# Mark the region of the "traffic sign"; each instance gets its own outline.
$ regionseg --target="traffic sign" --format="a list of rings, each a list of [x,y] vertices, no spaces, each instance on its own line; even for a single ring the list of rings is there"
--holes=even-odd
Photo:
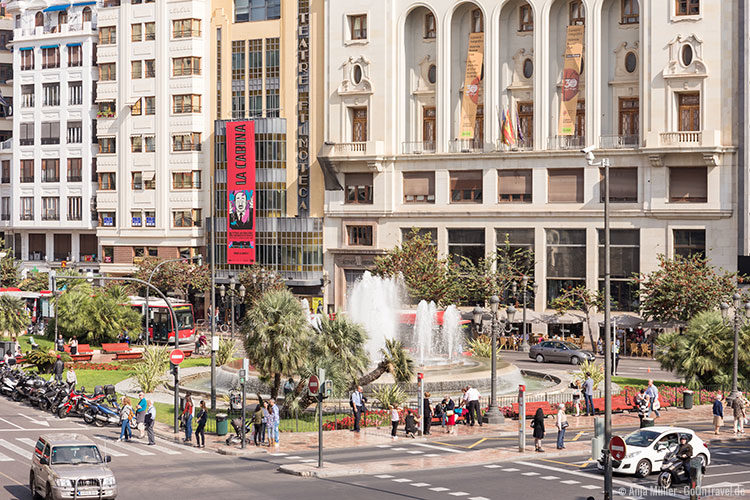
[[[315,395],[318,393],[319,387],[319,380],[317,376],[313,375],[311,375],[308,382],[308,389],[311,395]]]
[[[170,360],[174,365],[178,365],[184,360],[185,356],[183,351],[179,349],[173,349],[170,354]]]
[[[626,455],[626,445],[624,441],[621,437],[617,436],[612,436],[609,446],[611,455],[614,460],[620,461],[624,459]]]

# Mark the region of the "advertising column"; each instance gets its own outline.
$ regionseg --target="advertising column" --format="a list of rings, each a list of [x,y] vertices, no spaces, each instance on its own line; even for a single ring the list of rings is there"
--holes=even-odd
[[[255,189],[256,178],[255,167],[254,121],[235,121],[226,123],[227,176],[227,264],[253,264],[256,260],[256,232],[255,223],[256,215],[255,208],[256,204]]]
[[[575,134],[576,115],[576,111],[580,86],[580,75],[584,35],[584,26],[577,25],[567,27],[567,36],[566,49],[564,57],[564,62],[562,83],[561,106],[558,134],[569,136]]]

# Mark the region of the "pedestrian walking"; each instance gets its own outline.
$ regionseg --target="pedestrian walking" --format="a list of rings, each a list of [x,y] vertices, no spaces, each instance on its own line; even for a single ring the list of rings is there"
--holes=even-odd
[[[139,401],[135,409],[136,417],[136,422],[137,428],[139,432],[138,438],[143,440],[145,432],[145,420],[146,412],[148,404],[143,391],[138,392]]]
[[[64,371],[64,364],[59,353],[55,362],[53,368],[54,377],[57,383],[62,383],[62,375]]]
[[[744,434],[744,420],[747,415],[743,399],[742,393],[739,393],[738,396],[733,399],[732,404],[733,413],[734,421],[734,435],[740,434]]]
[[[445,404],[446,425],[447,429],[446,432],[449,434],[454,434],[455,432],[456,419],[455,412],[455,403],[449,396],[445,396],[444,400]]]
[[[185,400],[184,407],[181,417],[184,423],[185,427],[185,437],[183,442],[188,443],[192,443],[192,424],[194,413],[194,407],[192,399],[190,392],[187,392]]]
[[[648,380],[648,385],[645,392],[649,399],[649,410],[646,416],[648,419],[653,411],[656,415],[656,417],[660,417],[660,411],[659,392],[656,386],[654,386],[653,380]]]
[[[558,411],[556,415],[557,441],[557,449],[565,449],[564,443],[564,439],[566,430],[569,425],[565,411],[565,406],[562,402],[558,406]]]
[[[465,395],[466,407],[468,415],[469,425],[473,427],[477,421],[480,427],[482,426],[482,421],[481,412],[479,404],[479,400],[481,396],[478,390],[470,386],[467,386]]]
[[[363,394],[363,388],[359,385],[356,390],[352,392],[350,399],[350,407],[351,405],[354,421],[352,430],[358,434],[360,431],[360,423],[362,415],[365,411],[365,402],[367,401]]]
[[[423,435],[430,435],[431,422],[432,418],[432,409],[430,401],[430,393],[425,391],[423,402],[423,419],[424,417],[423,426]]]
[[[69,388],[69,390],[74,390],[77,384],[77,376],[73,368],[72,363],[69,367],[68,371],[66,374],[66,382]]]
[[[542,441],[545,435],[544,416],[543,410],[541,408],[537,408],[536,412],[532,420],[531,425],[533,429],[533,435],[535,442],[535,450],[538,452],[545,452],[542,448]]]
[[[271,440],[272,433],[272,429],[274,424],[274,417],[271,411],[270,405],[265,401],[263,407],[264,422],[264,426],[262,430],[265,444],[270,447],[272,443]]]
[[[712,412],[713,414],[713,422],[715,436],[720,434],[720,428],[723,424],[723,420],[724,416],[723,409],[722,396],[721,394],[717,394],[713,404]]]
[[[389,405],[390,416],[391,424],[391,434],[392,440],[397,440],[397,431],[398,425],[400,421],[399,410],[397,406],[393,405]]]
[[[279,433],[280,415],[278,406],[274,399],[269,399],[269,413],[272,421],[272,425],[269,429],[269,446],[272,444],[279,445]]]
[[[56,350],[59,352],[64,352],[65,342],[62,336],[63,335],[58,335],[58,339],[57,337],[55,344],[56,346]]]
[[[156,418],[156,410],[152,400],[147,401],[147,407],[146,414],[144,418],[145,429],[148,437],[148,445],[155,445],[154,431],[154,427]]]
[[[207,421],[208,415],[205,400],[200,400],[199,407],[197,417],[197,427],[195,431],[196,439],[196,447],[201,448],[199,447],[205,448],[205,426]],[[244,427],[244,421],[243,424]]]
[[[583,392],[585,403],[586,412],[586,416],[591,416],[595,415],[595,409],[593,404],[593,400],[594,382],[592,377],[590,373],[586,373],[586,378],[583,385]]]
[[[649,398],[644,388],[641,388],[639,393],[635,397],[635,401],[641,429],[643,426],[643,421],[648,411],[650,406],[649,402]]]
[[[131,420],[133,417],[133,411],[130,398],[126,396],[122,398],[120,414],[121,432],[118,441],[130,441],[132,437]]]
[[[251,418],[253,425],[253,440],[256,447],[263,443],[263,409],[262,404],[257,404]]]

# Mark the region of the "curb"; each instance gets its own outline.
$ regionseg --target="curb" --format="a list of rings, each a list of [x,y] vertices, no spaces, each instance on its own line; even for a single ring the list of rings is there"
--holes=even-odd
[[[364,470],[356,467],[341,468],[337,468],[337,464],[328,464],[324,463],[323,469],[304,464],[294,464],[281,466],[277,470],[283,473],[300,477],[313,478],[328,478],[354,476],[364,474]],[[326,469],[326,467],[335,467],[331,468]]]

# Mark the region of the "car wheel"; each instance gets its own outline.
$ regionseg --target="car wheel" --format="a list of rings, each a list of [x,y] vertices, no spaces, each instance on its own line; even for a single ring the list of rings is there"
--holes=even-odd
[[[651,462],[647,459],[642,459],[637,465],[635,471],[635,475],[640,478],[643,478],[648,476],[651,474],[652,468]]]
[[[537,354],[535,358],[536,362],[541,363],[545,362],[544,361],[544,356],[540,354]]]
[[[581,359],[576,356],[572,356],[570,362],[573,365],[579,365],[581,361],[579,360]]]
[[[54,500],[51,484],[47,484],[45,500]]]

